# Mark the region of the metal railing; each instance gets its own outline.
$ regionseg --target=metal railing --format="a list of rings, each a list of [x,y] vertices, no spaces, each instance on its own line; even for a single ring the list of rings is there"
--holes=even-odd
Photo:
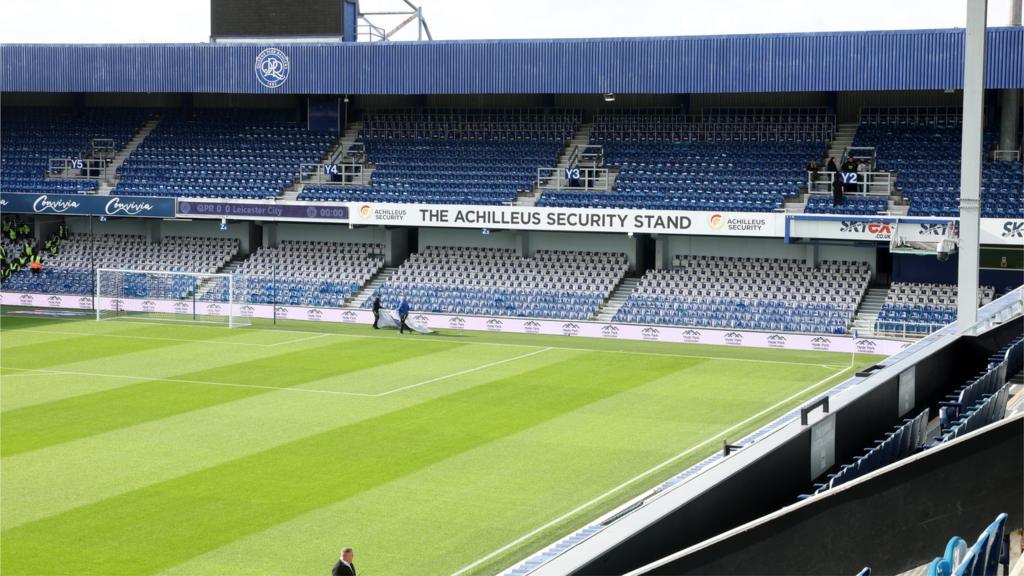
[[[874,330],[875,336],[881,336],[898,337],[903,339],[914,338],[920,338],[932,333],[949,324],[947,323],[909,322],[905,322],[885,320],[876,320]],[[896,329],[881,329],[878,324],[894,325]]]
[[[79,180],[93,180],[106,179],[109,172],[108,160],[97,158],[49,158],[46,175],[49,178]]]
[[[877,165],[877,151],[875,147],[871,147],[861,146],[857,147],[851,146],[852,147],[847,147],[844,153],[845,158],[849,158],[859,162],[864,162],[868,167],[868,171],[874,171]]]
[[[1021,154],[1020,150],[1012,149],[998,149],[993,151],[992,155],[992,159],[996,161],[1016,161],[1021,159]]]
[[[299,180],[305,184],[365,185],[369,185],[369,178],[362,163],[322,163],[312,164],[304,163],[300,165],[299,174]]]
[[[89,149],[86,156],[91,158],[108,159],[113,159],[116,154],[116,150],[114,140],[110,138],[95,138],[91,140]]]
[[[536,183],[537,187],[547,190],[592,191],[610,191],[612,180],[611,174],[607,168],[588,168],[580,167],[561,169],[554,167],[537,168],[537,176]]]
[[[894,192],[896,175],[889,172],[862,172],[857,174],[856,191],[845,191],[844,194],[867,196],[871,195],[888,196]],[[807,171],[807,189],[809,194],[832,194],[832,184],[835,172],[825,171],[811,172]]]

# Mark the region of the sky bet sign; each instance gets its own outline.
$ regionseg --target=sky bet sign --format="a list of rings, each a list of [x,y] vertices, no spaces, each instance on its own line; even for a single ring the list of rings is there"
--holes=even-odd
[[[4,213],[46,214],[72,216],[170,218],[175,217],[175,199],[171,198],[66,194],[41,194],[5,193],[0,196],[0,208]]]

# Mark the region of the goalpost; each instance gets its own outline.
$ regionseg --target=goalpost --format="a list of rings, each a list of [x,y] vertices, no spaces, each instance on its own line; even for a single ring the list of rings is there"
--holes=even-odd
[[[103,269],[98,269],[96,273],[95,304],[97,321],[108,320],[136,320],[220,324],[231,328],[251,325],[251,318],[240,313],[243,304],[236,286],[236,278],[229,274]]]

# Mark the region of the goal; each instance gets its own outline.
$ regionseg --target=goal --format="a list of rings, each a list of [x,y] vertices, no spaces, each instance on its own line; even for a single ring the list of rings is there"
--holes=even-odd
[[[96,321],[117,319],[219,324],[234,328],[251,325],[251,318],[241,313],[243,304],[236,289],[236,278],[229,274],[217,274],[107,269],[97,269],[95,292]]]

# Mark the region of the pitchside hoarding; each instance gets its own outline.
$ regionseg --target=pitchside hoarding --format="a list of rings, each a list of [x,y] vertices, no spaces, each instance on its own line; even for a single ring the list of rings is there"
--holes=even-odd
[[[651,326],[581,321],[567,321],[520,318],[418,313],[412,312],[408,322],[425,325],[436,330],[461,330],[591,337],[595,338],[799,350],[891,355],[908,346],[910,342],[876,338],[854,338],[847,336],[763,332],[667,326]],[[370,325],[374,319],[370,310],[251,304],[236,305],[235,315],[254,318],[360,324]],[[208,315],[226,315],[225,303],[160,300],[96,298],[97,305],[107,310],[118,308],[124,311]],[[4,292],[0,294],[0,304],[9,305],[90,309],[93,300],[86,296],[32,294]]]
[[[895,217],[802,215],[785,215],[784,235],[786,239],[799,238],[890,242],[898,226],[900,236],[910,241],[927,242],[936,242],[946,237],[952,227],[954,236],[958,235],[958,218]],[[982,218],[980,228],[980,243],[988,245],[1024,245],[1024,219]]]
[[[159,218],[173,218],[175,214],[175,199],[164,197],[149,197],[110,195],[66,194],[43,194],[5,193],[0,196],[0,211],[7,213],[14,213],[48,215]]]

